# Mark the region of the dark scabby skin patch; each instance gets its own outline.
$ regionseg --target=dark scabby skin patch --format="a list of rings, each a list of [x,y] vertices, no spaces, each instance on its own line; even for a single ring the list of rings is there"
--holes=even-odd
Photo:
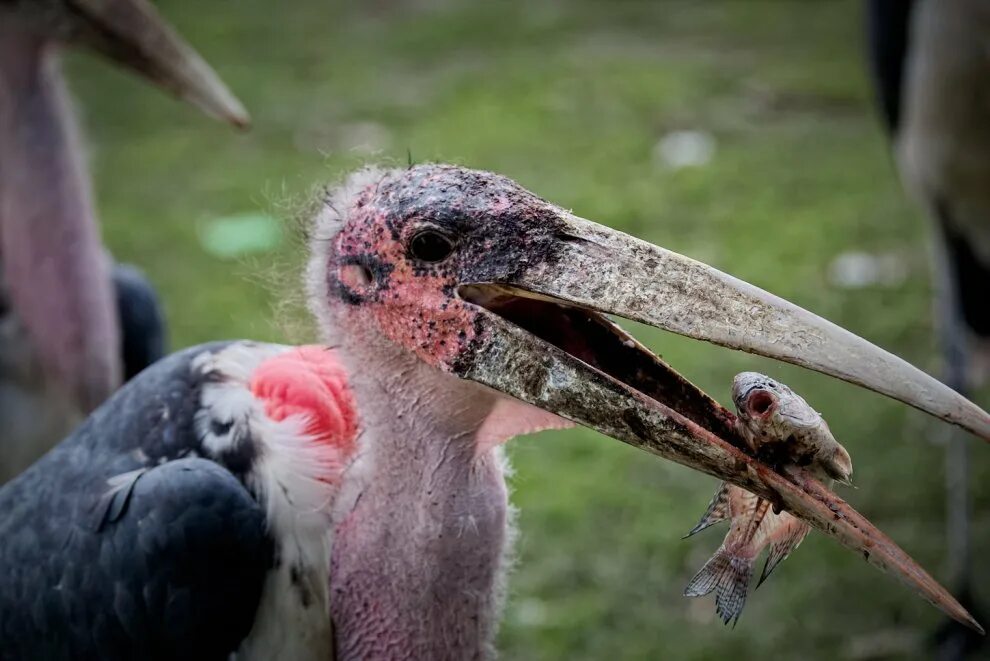
[[[556,207],[526,190],[508,178],[496,174],[445,165],[426,164],[401,172],[400,176],[385,178],[373,192],[377,207],[389,210],[386,225],[396,239],[404,222],[413,217],[433,223],[456,234],[461,234],[470,229],[470,225],[480,219],[498,217],[506,213],[521,220],[533,220],[555,211]]]
[[[390,174],[375,186],[371,186],[360,195],[348,220],[355,239],[342,245],[344,255],[354,255],[361,248],[366,251],[376,243],[366,237],[383,238],[382,233],[372,231],[372,225],[382,224],[393,242],[410,238],[407,228],[434,227],[453,240],[456,246],[450,258],[435,264],[421,262],[406,254],[415,275],[429,275],[456,280],[452,285],[475,281],[516,281],[528,263],[553,261],[562,244],[558,237],[564,230],[559,208],[529,192],[511,180],[496,174],[444,165],[423,164],[407,170]]]

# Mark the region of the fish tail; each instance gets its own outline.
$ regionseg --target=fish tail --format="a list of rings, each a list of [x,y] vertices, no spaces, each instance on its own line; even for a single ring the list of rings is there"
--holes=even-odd
[[[786,535],[771,545],[760,577],[756,587],[760,587],[778,565],[784,560],[799,546],[810,530],[810,526],[802,521],[794,519],[787,524]]]
[[[723,481],[719,485],[706,511],[699,522],[681,539],[685,539],[715,524],[727,519],[729,517],[728,496],[728,491],[729,485]]]
[[[716,611],[725,624],[737,622],[745,604],[749,585],[753,571],[753,560],[732,555],[723,545],[716,552],[690,581],[684,592],[684,596],[691,597],[705,596],[715,590]]]

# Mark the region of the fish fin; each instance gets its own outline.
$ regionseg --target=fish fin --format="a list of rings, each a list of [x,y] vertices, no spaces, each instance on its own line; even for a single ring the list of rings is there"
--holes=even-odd
[[[770,545],[769,552],[756,587],[759,588],[779,564],[791,554],[800,544],[810,531],[810,527],[802,521],[788,515],[790,520],[779,529],[773,536],[779,538]]]
[[[690,537],[713,525],[729,518],[730,514],[729,507],[729,485],[725,482],[721,482],[709,504],[707,509],[701,519],[682,539]]]
[[[731,555],[722,545],[690,581],[684,592],[684,596],[691,597],[704,596],[715,590],[716,612],[725,624],[738,621],[746,601],[749,584],[752,576],[753,561]]]
[[[705,596],[715,589],[723,573],[730,570],[727,554],[723,553],[725,548],[721,547],[696,574],[685,588],[683,595],[687,597],[696,597]]]

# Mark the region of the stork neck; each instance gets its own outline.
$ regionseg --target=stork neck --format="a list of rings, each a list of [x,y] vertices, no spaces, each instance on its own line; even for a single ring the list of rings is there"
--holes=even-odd
[[[119,340],[107,261],[100,241],[87,178],[53,43],[18,29],[15,25],[0,25],[0,252],[5,292],[31,340],[45,371],[63,385],[85,410],[98,405],[120,381]]]
[[[500,460],[494,450],[476,454],[476,434],[495,403],[493,395],[407,357],[403,364],[381,369],[365,364],[353,384],[362,419],[362,456],[355,470],[367,470],[355,506],[336,528],[331,569],[331,606],[339,658],[395,658],[467,659],[489,657],[499,599],[499,589],[506,538],[507,500]]]

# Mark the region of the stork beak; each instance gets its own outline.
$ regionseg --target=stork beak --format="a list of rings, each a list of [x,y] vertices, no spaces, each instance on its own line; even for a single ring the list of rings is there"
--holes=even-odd
[[[990,439],[990,416],[940,382],[867,341],[795,305],[698,262],[580,218],[567,216],[537,260],[509,281],[462,284],[458,296],[480,308],[475,344],[454,368],[456,373],[647,451],[736,484],[794,514],[893,575],[950,616],[982,633],[982,628],[957,601],[901,549],[848,504],[812,478],[790,471],[782,473],[754,458],[734,428],[734,415],[676,372],[603,315],[612,314],[683,335],[797,364],[886,394],[960,426],[985,439]]]
[[[249,123],[248,115],[238,99],[232,94],[213,70],[168,24],[147,0],[64,0],[58,5],[64,9],[64,16],[49,12],[35,18],[35,24],[56,38],[86,46],[138,73],[178,97],[186,100],[210,115],[239,127],[246,127]]]

